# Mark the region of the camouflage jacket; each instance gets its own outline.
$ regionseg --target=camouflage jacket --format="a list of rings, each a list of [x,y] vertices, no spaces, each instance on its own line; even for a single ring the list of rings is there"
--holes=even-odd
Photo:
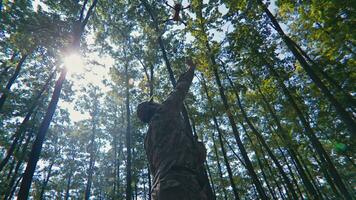
[[[185,170],[187,172],[195,173],[204,163],[206,155],[206,151],[203,145],[195,140],[191,135],[189,131],[187,130],[181,115],[181,110],[183,106],[183,101],[190,87],[194,74],[194,68],[191,68],[180,77],[174,90],[162,104],[160,108],[156,111],[149,124],[149,129],[145,139],[145,148],[150,167],[151,172],[154,177],[153,182],[153,190],[157,183],[161,180],[171,171],[175,169]]]

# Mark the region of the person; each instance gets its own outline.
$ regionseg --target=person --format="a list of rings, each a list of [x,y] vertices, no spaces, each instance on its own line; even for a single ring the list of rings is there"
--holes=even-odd
[[[203,144],[195,139],[189,130],[186,129],[181,112],[183,105],[183,101],[188,92],[194,76],[195,65],[190,59],[187,63],[190,67],[185,73],[181,75],[174,90],[162,104],[151,101],[147,101],[139,104],[137,108],[137,115],[140,120],[145,123],[149,123],[149,128],[145,140],[144,145],[150,168],[153,178],[151,196],[153,200],[208,200],[205,188],[206,183],[199,177],[203,168],[204,163],[206,156],[206,150]]]

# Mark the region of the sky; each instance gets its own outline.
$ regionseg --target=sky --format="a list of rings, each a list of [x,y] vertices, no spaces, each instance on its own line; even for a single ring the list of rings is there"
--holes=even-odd
[[[101,55],[97,52],[86,54],[86,57],[99,63],[101,65],[92,65],[88,63],[88,60],[79,55],[69,55],[68,58],[64,58],[63,61],[67,66],[68,71],[67,80],[71,81],[73,82],[74,96],[74,101],[70,102],[59,101],[59,107],[62,108],[67,109],[70,115],[71,121],[76,122],[89,118],[89,113],[82,113],[74,109],[76,100],[78,100],[80,93],[80,88],[84,87],[90,83],[99,87],[100,87],[102,92],[106,92],[110,89],[102,83],[102,81],[109,78],[109,69],[113,66],[115,62],[113,58],[107,55]],[[81,75],[83,78],[78,80],[77,75]]]

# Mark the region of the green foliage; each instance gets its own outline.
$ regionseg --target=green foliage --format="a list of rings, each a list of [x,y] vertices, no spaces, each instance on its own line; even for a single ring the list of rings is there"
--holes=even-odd
[[[300,198],[312,199],[313,195],[307,187],[300,171],[304,170],[320,198],[342,199],[342,195],[308,136],[307,123],[336,168],[349,192],[354,191],[355,167],[355,138],[323,92],[319,89],[270,21],[259,1],[212,1],[189,0],[191,7],[183,11],[185,26],[180,22],[165,22],[173,13],[162,1],[139,0],[127,1],[103,1],[99,0],[82,35],[80,49],[86,64],[92,68],[88,72],[67,79],[63,87],[60,102],[47,135],[32,183],[31,198],[39,199],[42,193],[44,199],[84,199],[87,183],[91,181],[91,197],[95,199],[125,199],[127,156],[129,150],[132,155],[132,196],[138,199],[148,199],[150,178],[144,145],[147,127],[136,118],[136,105],[153,95],[154,102],[162,102],[172,89],[171,77],[167,69],[171,67],[175,80],[186,70],[185,61],[190,56],[197,65],[195,78],[185,102],[192,124],[207,149],[207,163],[217,199],[235,199],[221,148],[225,148],[233,174],[232,178],[241,199],[258,199],[258,194],[239,149],[227,113],[234,118],[240,137],[248,156],[268,198],[283,199],[289,196],[285,180],[246,119],[253,125],[284,170]],[[4,93],[7,97],[0,111],[0,160],[4,159],[15,138],[19,138],[14,152],[0,174],[0,199],[14,199],[18,191],[21,178],[40,125],[43,119],[62,66],[63,56],[71,50],[74,26],[79,18],[82,7],[86,2],[85,13],[93,1],[47,0],[39,1],[36,10],[34,1],[21,0],[17,1],[3,1],[0,23],[0,98]],[[355,52],[354,7],[351,1],[295,1],[280,0],[271,2],[270,7],[287,35],[306,53],[305,58],[317,75],[354,120],[355,106]],[[129,99],[131,149],[127,149],[126,138],[128,117],[126,103]],[[24,55],[28,55],[22,65],[18,75],[14,76],[17,65]],[[217,127],[223,132],[224,143],[220,144],[217,137]],[[35,106],[28,121],[21,125],[33,104]],[[229,112],[221,99],[221,89],[225,95]],[[237,95],[245,112],[246,118],[238,107]],[[112,65],[100,60],[107,56],[113,61]],[[302,121],[296,107],[300,109],[306,122]],[[221,80],[221,88],[217,83],[216,72]],[[14,81],[9,90],[7,86],[13,76]],[[47,86],[41,95],[37,97],[43,86]],[[101,77],[102,69],[109,73]],[[79,119],[74,118],[80,113],[84,115]],[[298,169],[297,160],[303,166]],[[55,76],[47,81],[53,72]],[[294,106],[289,95],[295,100]]]

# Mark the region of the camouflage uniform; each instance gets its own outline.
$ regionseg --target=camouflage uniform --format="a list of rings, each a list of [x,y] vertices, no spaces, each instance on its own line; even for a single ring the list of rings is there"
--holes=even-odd
[[[206,150],[203,144],[196,141],[185,127],[183,119],[180,112],[183,105],[183,101],[189,89],[194,75],[194,68],[190,68],[186,73],[181,76],[174,91],[169,96],[158,109],[152,118],[149,124],[149,129],[145,139],[145,148],[148,159],[151,172],[153,176],[152,197],[153,200],[203,200],[207,199],[201,183],[199,183],[198,174],[202,168],[206,155]]]

